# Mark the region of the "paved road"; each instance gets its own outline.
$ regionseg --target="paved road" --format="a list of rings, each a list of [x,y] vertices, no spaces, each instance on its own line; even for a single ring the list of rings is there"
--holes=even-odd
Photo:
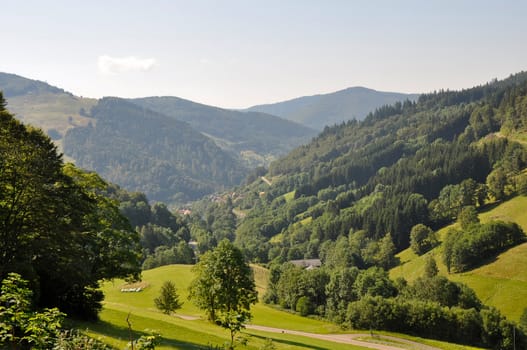
[[[439,348],[433,347],[419,343],[404,339],[390,336],[382,336],[380,340],[385,339],[383,340],[393,341],[397,343],[403,343],[407,345],[406,347],[399,347],[395,345],[389,345],[373,343],[357,339],[362,338],[370,337],[370,334],[321,334],[304,332],[284,329],[269,327],[254,325],[246,325],[246,328],[256,330],[268,332],[298,335],[318,339],[334,342],[354,345],[372,349],[383,350],[405,350],[409,349],[424,350],[440,350]]]

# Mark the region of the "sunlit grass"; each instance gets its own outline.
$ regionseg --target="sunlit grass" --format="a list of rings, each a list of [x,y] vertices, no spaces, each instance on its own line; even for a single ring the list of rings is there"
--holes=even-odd
[[[499,255],[494,259],[477,268],[467,272],[458,274],[448,274],[446,268],[441,259],[441,247],[436,248],[426,255],[433,255],[438,265],[440,273],[455,281],[463,282],[473,289],[481,300],[487,305],[496,307],[506,316],[512,320],[518,321],[524,308],[527,308],[527,243],[514,247]],[[512,221],[519,224],[527,232],[527,197],[519,196],[498,205],[490,210],[480,214],[480,221],[485,222],[492,220]],[[401,264],[390,271],[391,278],[403,277],[411,282],[424,274],[425,255],[419,257],[408,249],[398,254]],[[443,237],[450,227],[446,227],[439,231],[439,236]]]

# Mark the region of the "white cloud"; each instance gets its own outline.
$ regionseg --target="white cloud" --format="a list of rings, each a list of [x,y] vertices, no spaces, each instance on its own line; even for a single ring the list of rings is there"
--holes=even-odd
[[[116,74],[125,72],[142,71],[147,71],[153,68],[157,64],[156,59],[152,58],[139,58],[134,56],[122,57],[111,57],[106,55],[98,56],[98,67],[100,72],[104,74]]]

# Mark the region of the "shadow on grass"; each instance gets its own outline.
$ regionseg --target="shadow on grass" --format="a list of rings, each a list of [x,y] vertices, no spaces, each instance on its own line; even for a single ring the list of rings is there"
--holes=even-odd
[[[332,348],[321,347],[312,345],[302,342],[279,339],[272,336],[264,336],[258,335],[251,333],[244,332],[244,333],[249,335],[252,337],[261,339],[265,341],[267,339],[271,339],[273,342],[291,346],[296,346],[305,349],[324,350],[328,350]]]
[[[125,327],[120,327],[105,321],[99,321],[90,323],[77,321],[73,320],[69,320],[68,327],[76,328],[82,331],[92,331],[97,333],[102,336],[104,336],[122,341],[129,342],[131,338],[135,340],[142,336],[152,335],[149,332],[134,330],[130,333],[129,329]],[[159,346],[169,346],[174,349],[215,349],[215,343],[210,346],[189,342],[179,340],[161,335]]]

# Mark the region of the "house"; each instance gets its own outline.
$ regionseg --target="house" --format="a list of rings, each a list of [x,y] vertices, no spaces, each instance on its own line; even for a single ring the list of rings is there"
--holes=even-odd
[[[294,260],[288,261],[291,263],[296,266],[302,267],[306,269],[310,269],[317,268],[321,267],[322,264],[320,259],[302,259],[298,260]]]

